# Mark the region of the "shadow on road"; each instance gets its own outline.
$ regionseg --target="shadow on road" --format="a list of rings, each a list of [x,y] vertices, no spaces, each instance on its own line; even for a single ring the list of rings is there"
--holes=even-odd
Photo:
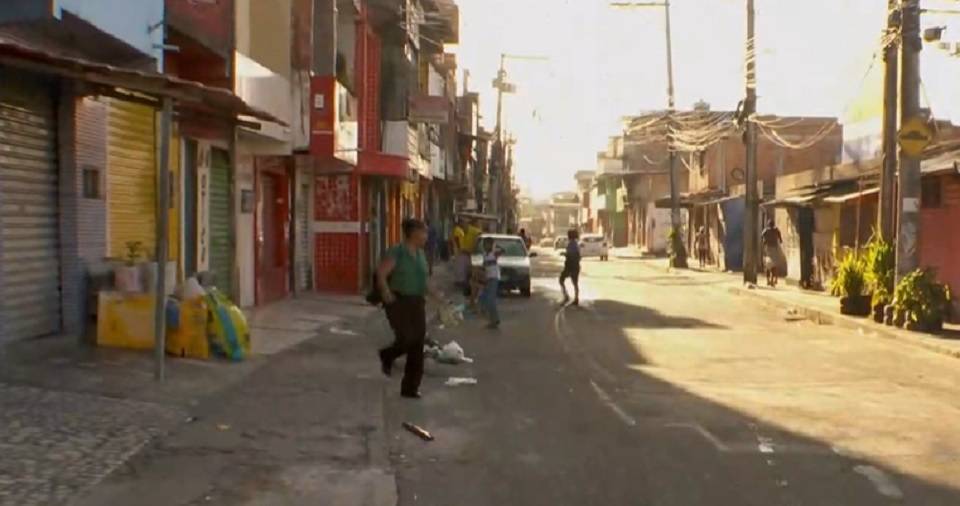
[[[696,318],[690,317],[665,314],[654,308],[612,300],[601,299],[594,302],[593,309],[597,316],[608,324],[617,326],[621,328],[678,329],[723,329],[727,327]]]

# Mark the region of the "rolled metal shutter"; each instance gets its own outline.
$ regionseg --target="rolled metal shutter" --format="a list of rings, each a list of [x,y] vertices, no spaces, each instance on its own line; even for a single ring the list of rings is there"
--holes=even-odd
[[[156,157],[155,110],[148,106],[110,98],[108,120],[107,190],[108,206],[108,256],[121,258],[126,256],[128,242],[140,242],[145,255],[151,256],[155,253],[156,230]]]
[[[233,266],[234,262],[233,233],[233,226],[231,217],[230,162],[228,153],[214,147],[211,151],[211,164],[209,214],[210,254],[209,270],[214,274],[217,287],[225,293],[233,296]]]
[[[60,295],[59,206],[56,119],[56,112],[51,87],[41,80],[29,78],[4,70],[5,76],[0,91],[0,341],[41,336],[59,332],[61,323]]]
[[[296,260],[295,265],[297,282],[296,291],[305,291],[310,289],[313,268],[312,263],[312,224],[310,219],[311,201],[313,190],[313,178],[310,169],[299,169],[297,176],[297,185],[295,234]]]

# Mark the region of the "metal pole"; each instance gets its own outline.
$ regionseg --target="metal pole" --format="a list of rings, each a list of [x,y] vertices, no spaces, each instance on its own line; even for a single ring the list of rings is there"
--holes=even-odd
[[[902,149],[900,155],[900,168],[898,176],[899,200],[899,232],[897,238],[896,271],[898,282],[905,275],[916,269],[919,265],[918,252],[919,217],[921,190],[921,157],[909,155]],[[922,45],[920,37],[920,13],[919,0],[902,0],[902,25],[903,31],[901,47],[901,125],[920,116],[920,52]]]
[[[159,174],[157,191],[156,230],[156,248],[157,276],[155,286],[155,320],[154,325],[155,379],[162,382],[165,378],[165,344],[166,266],[168,255],[168,229],[170,177],[169,162],[172,113],[172,99],[165,97],[162,101],[162,108],[160,125]]]
[[[745,194],[746,202],[746,208],[744,230],[743,278],[745,283],[756,284],[759,260],[759,208],[757,160],[757,131],[753,116],[756,111],[756,73],[755,14],[754,0],[747,0],[746,89],[746,98],[743,109],[743,114],[746,121],[746,190]]]
[[[672,232],[672,248],[674,253],[671,266],[675,268],[687,268],[687,258],[684,240],[681,234],[681,216],[679,202],[679,170],[677,152],[668,139],[668,147],[670,170],[671,220]],[[670,1],[664,1],[667,62],[668,92],[668,110],[671,131],[673,127],[675,108],[675,95],[673,71],[672,42],[672,34],[670,18]]]
[[[892,243],[895,236],[895,215],[897,158],[898,144],[897,140],[898,120],[898,88],[899,84],[898,37],[888,43],[884,51],[885,74],[884,81],[883,140],[883,162],[881,173],[878,213],[878,228],[882,238],[888,243]],[[899,30],[900,20],[897,0],[888,0],[888,33],[894,33]]]

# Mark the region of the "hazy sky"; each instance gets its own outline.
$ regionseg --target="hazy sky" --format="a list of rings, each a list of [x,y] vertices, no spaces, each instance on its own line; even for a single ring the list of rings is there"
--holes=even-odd
[[[461,44],[456,48],[461,68],[470,70],[470,89],[480,91],[485,125],[492,129],[495,123],[495,91],[491,86],[502,53],[548,56],[549,62],[507,61],[507,72],[519,91],[507,99],[505,126],[518,138],[516,166],[519,183],[539,197],[571,189],[575,171],[594,168],[596,152],[604,147],[608,136],[618,133],[620,116],[666,107],[665,41],[662,8],[623,10],[610,8],[608,0],[457,0],[461,8]],[[844,115],[856,102],[879,105],[881,63],[875,65],[869,78],[864,78],[885,22],[885,0],[757,0],[757,22],[759,111],[785,115]],[[672,13],[675,81],[678,108],[688,108],[702,98],[716,109],[733,110],[744,94],[743,61],[745,33],[745,0],[673,0]],[[958,118],[956,90],[960,77],[960,58],[952,58],[932,47],[925,51],[924,74],[928,95],[937,116]],[[960,40],[960,15],[948,19],[925,17],[924,26],[952,23],[953,34],[948,30],[946,40]],[[958,8],[955,2],[928,0],[923,5]]]

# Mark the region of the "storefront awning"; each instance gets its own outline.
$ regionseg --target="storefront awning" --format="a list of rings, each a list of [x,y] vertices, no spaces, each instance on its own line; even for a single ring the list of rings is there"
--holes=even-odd
[[[839,195],[835,195],[823,198],[823,202],[834,203],[843,203],[863,197],[879,193],[879,188],[877,187],[868,189]]]
[[[197,109],[214,116],[233,118],[238,116],[276,123],[287,127],[284,122],[266,112],[250,106],[230,90],[207,86],[201,83],[159,73],[118,67],[79,58],[66,56],[33,47],[20,42],[0,36],[0,65],[85,83],[94,87],[108,88],[127,93],[155,98],[170,98],[183,105]]]
[[[707,204],[720,199],[724,199],[728,197],[723,190],[708,190],[695,193],[682,193],[679,197],[679,207],[690,208]],[[670,195],[655,199],[655,207],[663,209],[668,209],[672,207],[672,199]]]

